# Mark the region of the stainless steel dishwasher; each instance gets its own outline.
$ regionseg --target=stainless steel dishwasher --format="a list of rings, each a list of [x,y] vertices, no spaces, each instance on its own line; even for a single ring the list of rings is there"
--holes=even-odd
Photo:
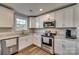
[[[13,37],[15,38],[11,38],[2,40],[2,53],[3,55],[7,55],[16,54],[14,53],[18,52],[18,37]]]

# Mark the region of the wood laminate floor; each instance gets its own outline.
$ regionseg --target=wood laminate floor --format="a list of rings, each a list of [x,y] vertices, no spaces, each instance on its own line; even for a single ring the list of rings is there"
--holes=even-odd
[[[50,55],[50,54],[38,47],[34,45],[32,45],[28,47],[17,53],[16,55]]]

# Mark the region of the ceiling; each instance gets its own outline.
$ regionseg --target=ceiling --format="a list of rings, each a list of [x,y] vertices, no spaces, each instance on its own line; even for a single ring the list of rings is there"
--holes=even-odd
[[[3,4],[12,8],[14,8],[15,11],[28,16],[34,16],[39,15],[43,13],[47,12],[51,10],[53,10],[60,7],[70,4],[71,3],[5,3]],[[44,10],[42,11],[38,10],[41,8]],[[28,11],[31,10],[33,11]]]

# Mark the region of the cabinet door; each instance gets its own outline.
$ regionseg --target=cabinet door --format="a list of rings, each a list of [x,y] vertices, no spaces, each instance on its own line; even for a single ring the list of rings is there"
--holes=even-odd
[[[4,7],[0,6],[0,27],[13,27],[14,14],[14,11],[8,9]]]
[[[55,14],[56,26],[57,27],[63,27],[63,19],[64,21],[63,14],[63,10],[58,10],[60,11],[56,11]]]
[[[64,27],[73,27],[74,24],[73,23],[74,13],[73,15],[74,11],[74,7],[70,7],[63,9],[64,11]]]
[[[67,41],[66,39],[64,42],[63,40],[62,46],[63,50],[63,54],[66,55],[75,55],[76,53],[76,47],[75,49],[76,46],[74,41],[68,41],[70,40]]]
[[[17,38],[12,38],[14,39],[5,40],[6,44],[6,47],[9,47],[17,44]]]
[[[39,16],[40,24],[40,28],[43,28],[43,23],[44,19],[43,21],[43,16]]]
[[[62,51],[62,39],[55,39],[55,47],[54,45],[55,49],[55,53],[58,54],[63,54]]]
[[[34,17],[30,17],[29,19],[30,23],[29,27],[32,28],[36,28],[36,18]]]
[[[32,37],[30,36],[23,36],[25,37],[20,37],[19,40],[19,50],[21,50],[32,44]]]
[[[76,43],[76,55],[79,55],[79,41],[77,42]]]
[[[48,14],[50,15],[50,21],[54,21],[55,19],[55,13],[53,12]]]
[[[40,28],[40,17],[36,17],[36,28]]]
[[[41,47],[41,35],[37,34],[35,34],[35,39],[33,40],[34,44],[38,46],[39,47]]]

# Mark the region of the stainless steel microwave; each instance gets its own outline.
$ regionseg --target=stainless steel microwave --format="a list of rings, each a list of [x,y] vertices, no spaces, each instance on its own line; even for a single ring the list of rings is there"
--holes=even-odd
[[[47,22],[43,22],[43,27],[47,28],[50,27],[55,27],[56,25],[56,21],[45,21]]]

